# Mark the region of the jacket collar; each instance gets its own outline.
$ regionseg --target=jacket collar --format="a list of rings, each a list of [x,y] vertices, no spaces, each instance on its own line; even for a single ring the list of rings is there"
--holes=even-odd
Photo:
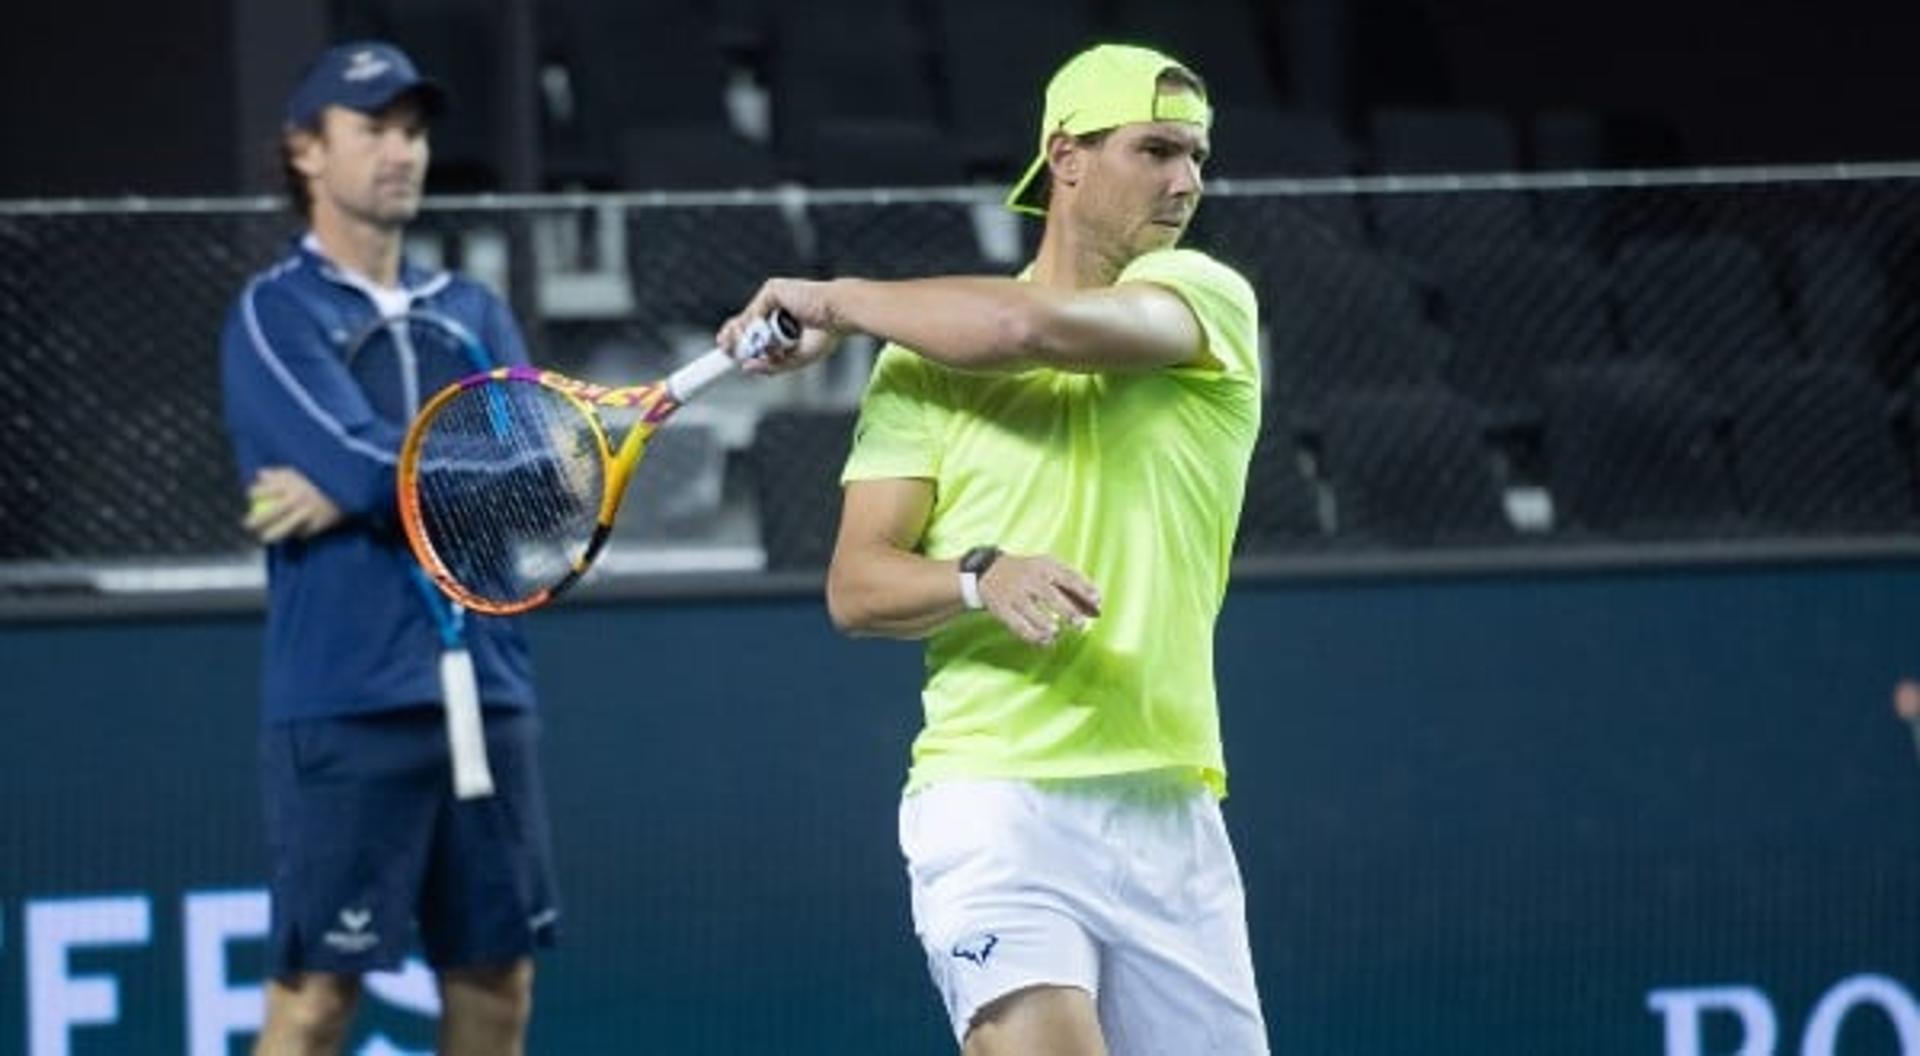
[[[322,278],[337,285],[353,289],[372,297],[376,286],[368,278],[339,265],[326,255],[314,234],[309,230],[296,240],[296,251],[302,259],[311,264]],[[418,267],[403,255],[400,266],[399,288],[407,293],[412,300],[419,300],[439,292],[452,280],[452,273]]]

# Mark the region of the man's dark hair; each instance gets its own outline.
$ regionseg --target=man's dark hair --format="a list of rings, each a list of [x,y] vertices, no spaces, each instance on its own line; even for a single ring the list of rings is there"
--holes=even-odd
[[[1054,184],[1050,165],[1043,165],[1038,174],[1038,189],[1035,196],[1042,205],[1050,207]],[[1096,148],[1111,134],[1112,128],[1075,136],[1074,141],[1083,148]]]
[[[310,221],[313,202],[307,178],[294,163],[291,135],[295,128],[283,129],[274,146],[274,159],[279,171],[280,183],[287,197],[289,210],[303,221]],[[297,130],[318,136],[324,133],[316,122],[315,126],[298,126]]]

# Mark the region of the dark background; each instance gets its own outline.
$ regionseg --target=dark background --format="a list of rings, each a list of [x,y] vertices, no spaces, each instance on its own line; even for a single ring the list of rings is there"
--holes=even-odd
[[[1920,139],[1920,91],[1914,91],[1913,48],[1920,39],[1920,6],[1861,0],[1817,4],[1780,0],[1619,0],[1607,3],[1534,3],[1523,0],[1204,0],[1174,6],[1252,20],[1276,104],[1329,111],[1350,127],[1361,129],[1374,107],[1401,106],[1490,109],[1520,121],[1537,112],[1573,110],[1602,118],[1609,132],[1601,161],[1609,166],[1907,159]],[[436,172],[441,189],[538,188],[555,182],[540,160],[542,137],[532,85],[544,61],[558,0],[463,4],[455,0],[289,0],[266,5],[236,0],[70,0],[11,5],[0,56],[0,196],[220,194],[271,187],[264,157],[295,68],[333,35],[375,32],[401,25],[464,25],[480,32],[460,45],[507,98],[486,101],[492,127],[483,134],[493,165]],[[719,28],[773,18],[749,0],[681,0]],[[780,44],[747,33],[719,42],[743,66],[766,63]],[[1087,0],[1100,33],[1129,36],[1119,0]],[[818,18],[844,17],[854,27],[879,0],[823,0]],[[438,17],[463,6],[479,12],[466,22]]]
[[[1246,876],[1256,957],[1276,1051],[1324,1054],[1605,1054],[1666,1051],[1648,993],[1666,988],[1749,985],[1776,1010],[1780,1052],[1797,1051],[1811,1011],[1839,982],[1871,972],[1920,990],[1920,788],[1911,740],[1886,707],[1891,681],[1919,665],[1920,573],[1910,562],[1820,564],[1434,577],[1236,581],[1220,629],[1220,678],[1234,793],[1226,807]],[[569,939],[544,965],[534,1052],[818,1053],[951,1051],[909,927],[892,815],[917,714],[915,648],[841,640],[812,596],[569,606],[535,620]],[[1513,119],[1571,109],[1602,121],[1607,165],[1648,165],[1908,159],[1920,137],[1920,99],[1908,70],[1920,8],[1862,3],[1547,4],[1293,1],[1257,9],[1276,102],[1331,113],[1358,137],[1377,108],[1478,109]],[[262,882],[253,756],[259,624],[248,614],[5,627],[0,649],[0,1055],[25,1040],[25,906],[42,900],[136,893],[153,899],[154,941],[79,953],[74,968],[120,980],[121,1023],[74,1032],[78,1054],[177,1052],[181,1035],[179,901],[189,891],[256,889]],[[294,69],[335,32],[379,27],[394,4],[68,1],[13,9],[0,42],[0,195],[223,194],[271,187],[265,152]],[[437,190],[555,186],[530,96],[501,99],[478,165],[436,167]],[[543,57],[522,31],[552,6],[515,0],[485,6],[496,39],[473,38],[506,96]],[[1848,1016],[1841,1052],[1901,1052],[1888,1018],[1865,1007]],[[377,1010],[359,1029],[423,1048],[426,1022]],[[1726,1016],[1705,1023],[1703,1052],[1735,1052],[1740,1032]],[[730,44],[747,64],[777,45]],[[238,984],[258,951],[234,949]]]

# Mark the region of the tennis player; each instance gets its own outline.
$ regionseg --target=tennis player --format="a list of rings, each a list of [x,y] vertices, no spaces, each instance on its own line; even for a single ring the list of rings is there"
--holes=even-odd
[[[887,339],[862,402],[827,591],[833,621],[850,634],[927,639],[925,711],[899,816],[915,925],[956,1036],[966,1053],[1252,1054],[1268,1050],[1245,926],[1243,888],[1217,803],[1226,789],[1212,666],[1213,635],[1260,413],[1256,302],[1247,281],[1224,264],[1177,245],[1200,199],[1212,115],[1202,80],[1176,61],[1149,49],[1102,44],[1071,58],[1048,84],[1038,155],[1007,203],[1046,220],[1037,256],[1020,279],[949,277],[900,282],[771,280],[721,337],[778,305],[810,328],[798,349],[754,370],[788,371],[827,354],[837,334],[859,330]]]
[[[482,1056],[522,1052],[531,1005],[532,951],[553,940],[557,918],[528,651],[514,622],[463,614],[442,601],[418,573],[398,525],[393,472],[404,426],[372,411],[397,396],[364,391],[342,361],[349,342],[379,318],[426,308],[466,324],[503,364],[525,362],[522,338],[506,306],[473,281],[410,266],[401,259],[402,232],[417,212],[429,159],[428,120],[443,107],[443,92],[390,44],[360,42],[329,49],[308,68],[286,104],[283,148],[291,199],[310,228],[284,260],[252,279],[231,309],[222,340],[224,411],[250,504],[245,524],[267,546],[268,598],[261,757],[271,873],[272,916],[265,1024],[255,1052],[276,1055],[338,1052],[352,1020],[364,972],[397,967],[418,939],[437,975],[442,1010],[438,1052]],[[485,798],[455,798],[441,701],[462,679],[449,670],[468,663],[482,703],[494,792]]]

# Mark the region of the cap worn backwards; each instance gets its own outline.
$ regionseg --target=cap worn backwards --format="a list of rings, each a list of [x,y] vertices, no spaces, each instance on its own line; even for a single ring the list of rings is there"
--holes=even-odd
[[[1170,70],[1188,70],[1185,65],[1159,51],[1132,45],[1100,44],[1074,55],[1056,72],[1048,84],[1037,155],[1010,193],[1005,204],[1014,211],[1043,216],[1047,208],[1040,196],[1049,140],[1055,132],[1076,136],[1087,135],[1127,124],[1160,121],[1178,121],[1211,127],[1211,108],[1203,96],[1192,92],[1162,93],[1158,82],[1162,74]]]
[[[289,127],[314,128],[326,106],[339,106],[364,113],[377,113],[405,93],[415,93],[431,115],[445,110],[446,92],[437,82],[423,76],[405,53],[392,44],[372,40],[337,45],[326,50],[310,65],[287,101],[284,120]]]

